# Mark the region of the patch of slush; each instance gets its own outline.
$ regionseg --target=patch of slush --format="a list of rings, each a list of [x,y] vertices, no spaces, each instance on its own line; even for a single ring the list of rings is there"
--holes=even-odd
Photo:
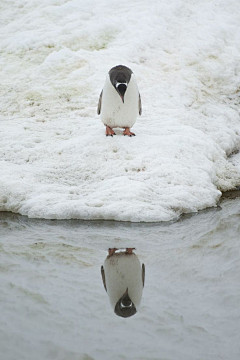
[[[240,147],[239,103],[240,25],[239,5],[238,0],[205,2],[201,1],[187,2],[179,0],[151,2],[151,6],[145,1],[121,1],[121,10],[117,1],[96,2],[53,0],[35,1],[8,1],[1,5],[0,56],[1,91],[0,210],[16,212],[34,218],[59,219],[110,219],[136,222],[167,221],[178,217],[183,213],[194,212],[217,204],[222,191],[233,189],[240,184],[239,171],[226,157]],[[98,98],[108,70],[113,66],[121,63],[132,68],[137,78],[143,105],[143,114],[134,126],[135,138],[122,137],[120,129],[114,138],[105,138],[103,125],[96,113]]]

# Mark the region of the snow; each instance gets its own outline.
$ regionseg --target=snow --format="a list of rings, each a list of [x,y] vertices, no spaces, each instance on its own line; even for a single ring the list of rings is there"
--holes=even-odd
[[[240,82],[240,9],[238,0],[222,1],[152,1],[150,5],[147,1],[99,1],[31,0],[1,2],[0,57],[1,94],[0,201],[0,210],[16,212],[35,218],[58,219],[110,219],[136,222],[166,221],[177,218],[183,213],[193,212],[216,205],[223,191],[233,189],[240,184],[240,171],[227,157],[240,148],[239,96]],[[103,125],[96,111],[98,100],[106,75],[110,68],[119,64],[127,65],[134,71],[142,98],[143,114],[132,128],[137,136],[133,138],[122,137],[121,130],[116,130],[117,137],[105,138]]]

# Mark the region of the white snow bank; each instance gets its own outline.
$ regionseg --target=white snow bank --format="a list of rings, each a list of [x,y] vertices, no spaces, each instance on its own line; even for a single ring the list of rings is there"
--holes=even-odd
[[[240,13],[238,0],[222,1],[152,1],[150,6],[147,1],[122,1],[120,6],[118,1],[66,1],[62,0],[28,1],[19,0],[2,4],[1,14],[2,22],[0,34],[1,115],[0,180],[0,210],[17,212],[32,217],[52,218],[109,219],[128,221],[166,221],[177,217],[182,213],[190,212],[216,205],[222,191],[231,189],[240,184],[239,170],[226,157],[240,147],[239,97],[240,93]],[[104,127],[96,113],[98,97],[109,69],[116,64],[124,64],[132,68],[136,76],[142,97],[143,113],[132,130],[138,135],[133,138],[123,137],[118,129],[116,137],[106,139]]]

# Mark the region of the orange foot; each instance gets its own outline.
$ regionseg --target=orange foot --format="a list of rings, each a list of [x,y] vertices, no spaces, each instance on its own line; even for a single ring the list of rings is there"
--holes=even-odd
[[[108,257],[109,257],[115,254],[115,251],[119,249],[115,248],[109,248],[108,251]]]
[[[133,250],[136,250],[136,248],[126,248],[126,254],[130,254],[129,255],[133,253]]]
[[[116,135],[114,131],[108,126],[106,126],[106,136],[112,136],[113,138],[113,135]]]
[[[136,135],[132,132],[131,132],[129,127],[126,127],[124,131],[123,130],[123,135],[126,136],[126,135],[130,137],[134,136]]]

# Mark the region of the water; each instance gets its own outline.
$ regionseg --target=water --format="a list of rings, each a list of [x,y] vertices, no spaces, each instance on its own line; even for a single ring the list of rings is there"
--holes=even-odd
[[[240,198],[232,199],[226,198],[219,207],[190,216],[183,216],[179,222],[160,224],[142,224],[106,222],[60,221],[32,220],[15,214],[0,213],[0,282],[1,286],[0,299],[0,338],[1,360],[51,360],[129,359],[144,360],[192,360],[225,359],[238,360],[240,356],[240,263],[239,259],[240,223]],[[135,247],[140,263],[145,263],[146,277],[140,309],[135,315],[129,318],[122,318],[115,315],[103,286],[100,269],[107,255],[108,247],[124,248]]]

